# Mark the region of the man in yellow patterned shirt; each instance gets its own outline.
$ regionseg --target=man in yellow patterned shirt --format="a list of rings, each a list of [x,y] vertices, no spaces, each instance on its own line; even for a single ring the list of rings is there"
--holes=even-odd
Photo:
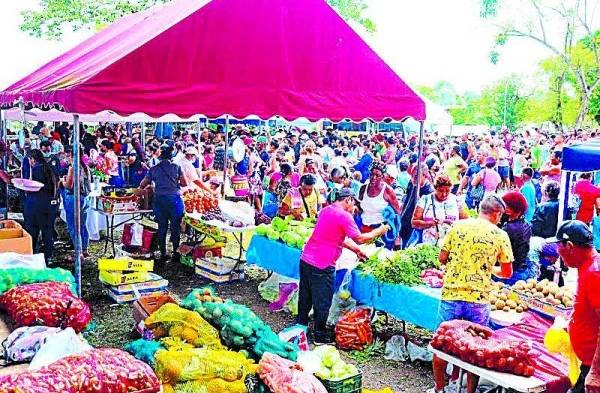
[[[498,196],[487,196],[480,205],[479,218],[457,221],[446,235],[439,258],[440,263],[446,265],[446,269],[442,291],[442,298],[439,308],[439,317],[442,322],[457,319],[465,320],[487,326],[490,312],[489,295],[492,284],[491,276],[495,275],[502,278],[511,278],[513,257],[509,236],[497,226],[506,208],[504,203]],[[433,370],[436,387],[431,392],[442,392],[445,384],[445,376],[446,362],[434,356]],[[467,393],[475,392],[479,377],[468,373],[467,380]],[[452,376],[459,376],[455,371]]]

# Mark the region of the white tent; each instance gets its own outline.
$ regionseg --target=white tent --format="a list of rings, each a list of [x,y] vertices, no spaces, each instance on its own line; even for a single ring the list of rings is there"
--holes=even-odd
[[[425,103],[426,107],[426,112],[425,129],[429,131],[436,132],[441,136],[452,135],[452,130],[454,122],[452,116],[441,106],[426,98],[421,96]],[[411,132],[417,132],[419,128],[419,122],[418,122],[410,118],[403,122],[405,129]]]

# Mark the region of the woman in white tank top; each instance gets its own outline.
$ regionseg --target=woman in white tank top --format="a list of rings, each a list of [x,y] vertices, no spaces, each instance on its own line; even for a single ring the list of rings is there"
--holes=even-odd
[[[360,206],[362,211],[361,218],[363,226],[363,230],[370,230],[386,222],[382,214],[388,205],[392,207],[398,215],[402,212],[396,196],[392,188],[383,181],[386,168],[385,164],[379,162],[375,162],[371,169],[369,181],[361,187],[359,195]]]

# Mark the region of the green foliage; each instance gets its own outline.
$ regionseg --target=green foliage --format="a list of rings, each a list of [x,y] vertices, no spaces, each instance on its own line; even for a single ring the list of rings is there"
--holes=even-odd
[[[499,4],[498,5],[498,0],[481,0],[480,9],[480,13],[481,17],[486,18],[495,16],[497,13],[498,8]]]
[[[168,2],[171,0],[38,0],[38,8],[22,11],[23,21],[20,26],[21,30],[35,37],[42,37],[60,41],[66,28],[76,31],[86,28],[91,28],[99,30],[125,15],[145,10],[155,5]],[[367,31],[372,32],[376,31],[376,24],[371,20],[363,15],[368,7],[364,0],[327,0],[333,6],[345,20],[355,21],[362,25]]]
[[[485,88],[482,93],[479,101],[479,105],[484,123],[491,126],[499,126],[504,125],[510,129],[513,129],[522,122],[526,105],[526,100],[521,92],[522,88],[522,84],[520,78],[516,76],[510,76],[491,85]]]
[[[419,86],[416,88],[419,93],[428,99],[444,107],[448,107],[453,106],[457,104],[457,99],[458,95],[454,86],[450,82],[446,81],[438,81],[433,87],[425,86]]]

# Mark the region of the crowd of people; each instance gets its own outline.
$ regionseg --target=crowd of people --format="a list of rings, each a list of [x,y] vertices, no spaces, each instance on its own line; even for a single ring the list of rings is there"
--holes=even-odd
[[[195,189],[245,200],[266,216],[317,219],[316,227],[301,255],[298,323],[307,325],[310,309],[314,309],[316,342],[331,342],[326,322],[334,287],[334,267],[343,247],[365,257],[358,245],[374,240],[380,246],[395,250],[422,243],[440,246],[440,261],[446,268],[439,313],[442,320],[465,319],[486,325],[490,319],[489,287],[493,279],[511,284],[519,280],[547,278],[561,284],[567,266],[589,269],[597,254],[589,249],[593,239],[589,227],[600,206],[600,189],[593,173],[580,174],[573,186],[573,215],[579,220],[558,229],[562,150],[566,145],[595,138],[595,132],[580,130],[552,135],[539,129],[444,137],[431,133],[425,134],[421,156],[417,136],[398,133],[352,135],[332,130],[320,132],[289,128],[270,129],[233,126],[226,139],[223,127],[183,128],[149,136],[144,142],[140,128],[105,124],[79,129],[81,143],[80,200],[75,202],[72,141],[73,129],[67,123],[50,125],[41,122],[8,145],[0,143],[0,153],[7,161],[7,171],[0,171],[0,179],[8,183],[11,177],[23,177],[42,182],[41,190],[19,194],[26,230],[31,234],[35,250],[43,252],[51,265],[55,235],[54,226],[61,200],[65,210],[67,227],[72,238],[80,231],[84,258],[88,256],[89,239],[85,224],[92,184],[101,181],[115,187],[153,188],[154,216],[158,226],[160,259],[167,260],[167,233],[176,259],[184,208],[181,192]],[[434,358],[435,393],[444,390],[445,362]],[[73,211],[76,202],[81,206],[81,228],[75,228]],[[477,383],[470,375],[469,392]],[[575,260],[584,253],[586,263]]]
[[[594,133],[581,131],[553,136],[536,129],[513,133],[507,131],[457,137],[439,137],[434,134],[426,134],[422,158],[418,156],[418,141],[415,135],[405,136],[401,133],[347,135],[333,130],[318,132],[290,128],[267,131],[262,128],[235,126],[230,132],[229,141],[240,140],[246,148],[240,161],[229,160],[228,178],[236,181],[236,195],[244,197],[259,211],[270,217],[315,218],[323,207],[335,202],[337,192],[346,186],[354,192],[358,202],[354,218],[360,230],[366,232],[387,223],[391,227],[380,241],[385,247],[397,249],[421,242],[441,245],[448,231],[456,221],[467,218],[486,196],[518,192],[507,196],[509,209],[500,224],[509,235],[514,249],[518,249],[517,278],[527,278],[537,273],[528,258],[530,237],[548,238],[556,234],[562,149],[565,144],[595,137]],[[157,210],[157,221],[178,223],[182,214],[174,201],[182,190],[198,188],[217,194],[232,187],[222,182],[226,150],[223,128],[183,128],[166,135],[153,135],[142,143],[140,128],[105,124],[96,127],[80,128],[81,152],[81,205],[84,216],[89,206],[90,184],[96,179],[117,187],[147,187],[161,177],[174,178],[155,190],[157,207],[166,194],[175,196]],[[1,175],[6,182],[8,174],[40,181],[46,185],[38,192],[25,194],[26,227],[30,229],[37,245],[38,235],[47,258],[52,258],[53,224],[61,198],[67,211],[67,223],[71,234],[74,230],[71,220],[73,202],[72,127],[65,123],[50,125],[39,122],[32,130],[2,149],[8,160],[9,173]],[[591,174],[582,174],[574,190],[580,202],[577,218],[589,224],[593,218],[600,189],[595,185]],[[179,170],[159,170],[164,160],[177,164]],[[86,255],[88,239],[82,226],[83,248]],[[172,237],[177,241],[178,235],[172,227]],[[164,240],[160,249],[166,257]]]

